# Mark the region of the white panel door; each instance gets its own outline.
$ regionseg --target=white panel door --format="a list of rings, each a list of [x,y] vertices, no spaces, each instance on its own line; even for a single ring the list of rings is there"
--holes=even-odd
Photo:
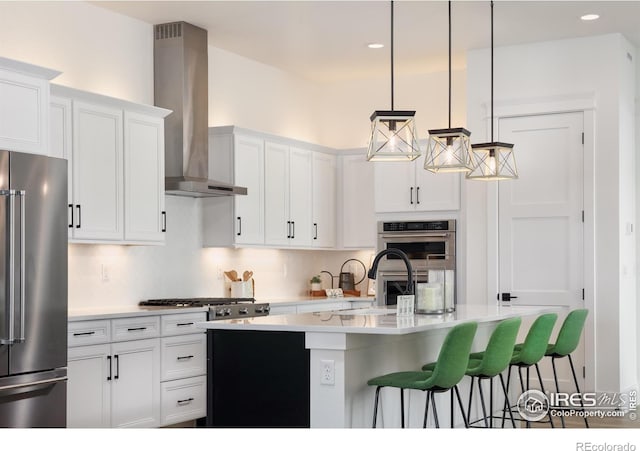
[[[73,108],[73,195],[75,203],[74,239],[82,239],[123,240],[123,229],[123,153],[122,110],[115,109],[74,101]]]
[[[499,123],[500,141],[515,143],[516,159],[520,179],[499,183],[499,211],[500,293],[508,292],[518,297],[511,302],[522,305],[567,305],[583,301],[583,146],[582,142],[583,124],[583,113],[566,113],[501,119]]]
[[[312,208],[313,218],[313,240],[312,245],[315,247],[334,248],[336,244],[336,217],[337,201],[336,197],[337,159],[334,155],[313,152],[313,204]]]
[[[124,129],[125,217],[125,229],[124,236],[125,240],[136,241],[164,242],[165,219],[164,168],[164,120],[135,113],[125,112],[124,119]]]
[[[264,140],[236,135],[234,139],[234,184],[248,188],[246,196],[234,196],[236,229],[235,244],[264,244]]]
[[[367,162],[374,166],[374,188],[375,212],[377,213],[414,211],[416,198],[415,176],[416,166],[415,162]]]
[[[111,427],[156,427],[160,425],[160,338],[143,340],[127,341],[112,344],[114,372],[112,384],[112,394]]]
[[[312,185],[312,153],[308,150],[293,148],[293,146],[290,150],[289,165],[289,218],[291,222],[291,235],[290,244],[294,246],[302,246],[307,247],[312,245],[313,231],[312,202],[313,204]]]
[[[289,215],[289,147],[278,143],[265,142],[265,168],[264,177],[265,199],[264,203],[265,207],[265,244],[272,245],[289,245],[291,230]]]
[[[109,344],[84,346],[69,348],[68,353],[67,415],[67,426],[71,428],[110,428],[110,401],[112,373]]]

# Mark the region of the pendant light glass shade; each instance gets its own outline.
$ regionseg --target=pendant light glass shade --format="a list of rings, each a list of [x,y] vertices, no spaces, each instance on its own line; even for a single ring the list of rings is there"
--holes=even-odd
[[[474,166],[473,170],[466,175],[466,178],[472,180],[504,180],[517,179],[518,175],[513,150],[514,144],[498,142],[473,144],[471,154]]]
[[[393,44],[394,32],[394,2],[391,0],[391,27],[391,110],[377,110],[370,116],[371,126],[367,156],[367,161],[413,161],[421,155],[419,148],[414,116],[416,111],[394,111],[394,48]]]
[[[424,168],[432,172],[467,172],[472,170],[472,162],[470,154],[470,132],[464,128],[448,128],[450,129],[429,130],[429,137],[427,151]]]
[[[466,178],[472,180],[483,180],[487,181],[496,180],[510,180],[518,178],[518,174],[513,149],[514,145],[509,143],[495,142],[493,130],[494,126],[494,113],[493,109],[494,99],[493,93],[494,77],[493,73],[494,65],[493,22],[493,1],[491,1],[491,112],[491,141],[487,143],[472,144],[471,149],[471,157],[473,164],[473,171],[466,173]]]
[[[472,170],[472,161],[470,155],[470,132],[464,128],[451,128],[451,80],[452,76],[451,61],[451,0],[448,3],[449,35],[449,79],[448,92],[449,96],[448,107],[449,128],[429,130],[429,138],[427,146],[427,152],[424,165],[424,169],[428,170],[435,173],[442,172],[468,172]]]
[[[372,161],[410,161],[414,160],[420,156],[420,154],[414,118],[416,111],[375,111],[371,116],[371,131],[367,156],[367,160]]]

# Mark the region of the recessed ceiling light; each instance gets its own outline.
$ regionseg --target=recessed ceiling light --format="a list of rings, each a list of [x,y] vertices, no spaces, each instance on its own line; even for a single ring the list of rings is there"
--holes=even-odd
[[[366,46],[371,49],[379,49],[384,47],[384,44],[378,43],[371,43]]]
[[[597,14],[586,14],[582,16],[581,15],[581,20],[586,21],[590,21],[597,20],[600,16]]]

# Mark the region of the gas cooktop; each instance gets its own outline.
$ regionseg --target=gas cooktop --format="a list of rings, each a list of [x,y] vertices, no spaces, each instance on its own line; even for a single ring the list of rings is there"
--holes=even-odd
[[[153,306],[196,307],[223,305],[231,305],[245,303],[255,303],[255,298],[172,298],[170,299],[153,299],[139,302],[139,306]]]

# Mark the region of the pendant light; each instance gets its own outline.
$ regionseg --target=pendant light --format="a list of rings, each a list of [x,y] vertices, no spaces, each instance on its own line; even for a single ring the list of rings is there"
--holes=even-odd
[[[425,169],[435,173],[440,172],[470,172],[473,168],[470,153],[470,132],[464,128],[451,128],[451,81],[452,77],[451,58],[451,0],[448,4],[449,34],[449,45],[448,49],[449,63],[448,69],[449,79],[448,100],[449,104],[448,115],[448,128],[429,130],[429,137],[424,167]]]
[[[471,147],[471,154],[474,168],[471,172],[467,173],[466,178],[472,180],[501,180],[518,179],[518,174],[513,149],[514,145],[509,143],[499,142],[494,142],[494,94],[494,77],[493,73],[494,63],[493,22],[493,1],[491,1],[491,114],[490,118],[491,122],[491,141],[487,143],[473,144]]]
[[[371,132],[368,145],[367,160],[372,161],[413,161],[421,155],[419,148],[414,118],[416,111],[394,111],[394,42],[394,2],[391,0],[391,110],[377,110],[370,116],[371,124]]]

